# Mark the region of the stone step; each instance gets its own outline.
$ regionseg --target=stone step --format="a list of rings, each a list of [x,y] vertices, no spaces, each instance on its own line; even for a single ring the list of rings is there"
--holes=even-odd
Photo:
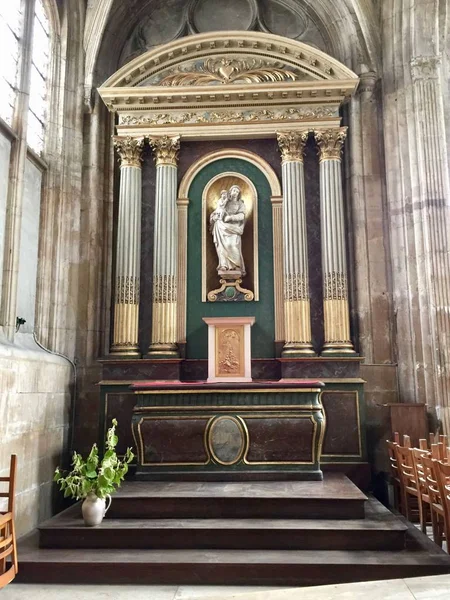
[[[28,537],[19,544],[20,567],[16,581],[23,583],[49,583],[146,584],[204,584],[297,586],[433,575],[450,572],[450,557],[441,551],[431,553],[425,549],[394,551],[272,550],[220,550],[202,549],[180,550],[54,549],[38,549],[37,534]]]
[[[323,481],[312,482],[302,481],[239,482],[126,482],[114,495],[112,504],[108,514],[109,518],[132,518],[136,519],[155,518],[175,518],[179,519],[204,518],[248,518],[325,519],[364,519],[364,507],[367,497],[342,473],[328,473]]]
[[[379,550],[402,550],[405,544],[405,532],[409,528],[372,497],[366,505],[366,519],[337,520],[329,519],[161,519],[105,519],[100,526],[93,528],[85,527],[81,515],[80,504],[75,505],[39,526],[41,548],[119,548],[149,549],[153,548],[168,549],[244,549]]]

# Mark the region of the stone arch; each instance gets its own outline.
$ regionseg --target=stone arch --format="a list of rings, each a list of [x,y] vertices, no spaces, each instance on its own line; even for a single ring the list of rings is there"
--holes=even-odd
[[[272,197],[279,197],[282,195],[280,182],[275,172],[268,162],[256,154],[246,150],[234,148],[228,148],[209,153],[203,156],[190,166],[184,175],[180,183],[178,195],[183,199],[188,199],[189,188],[196,175],[206,166],[211,163],[224,158],[239,158],[253,164],[265,173],[271,189],[271,193]]]

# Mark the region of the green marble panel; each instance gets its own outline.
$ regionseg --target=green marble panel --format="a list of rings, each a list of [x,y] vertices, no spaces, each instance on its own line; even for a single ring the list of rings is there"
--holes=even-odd
[[[197,174],[189,190],[187,268],[188,272],[187,291],[187,343],[186,354],[187,358],[204,359],[208,357],[207,328],[201,317],[238,316],[255,316],[256,320],[252,330],[252,358],[275,358],[274,340],[275,336],[274,308],[273,254],[271,190],[266,175],[255,166],[245,160],[228,158],[216,161],[208,165]],[[202,231],[202,196],[204,188],[211,179],[222,172],[235,172],[246,176],[254,183],[258,196],[259,286],[261,300],[252,302],[224,303],[201,302],[202,249],[201,245]]]

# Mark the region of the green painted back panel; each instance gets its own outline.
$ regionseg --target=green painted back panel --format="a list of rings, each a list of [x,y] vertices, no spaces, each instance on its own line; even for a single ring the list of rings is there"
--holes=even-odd
[[[188,245],[187,268],[188,272],[187,291],[187,340],[186,357],[199,359],[207,358],[207,327],[201,317],[238,316],[255,316],[255,323],[252,329],[252,357],[257,358],[271,358],[275,357],[273,256],[271,191],[266,176],[258,168],[245,160],[228,158],[213,162],[200,171],[192,182],[189,192],[188,229]],[[202,256],[201,252],[202,196],[204,188],[211,179],[222,172],[234,172],[247,176],[255,185],[258,197],[259,289],[260,300],[256,302],[219,302],[213,303],[201,301],[201,284]]]

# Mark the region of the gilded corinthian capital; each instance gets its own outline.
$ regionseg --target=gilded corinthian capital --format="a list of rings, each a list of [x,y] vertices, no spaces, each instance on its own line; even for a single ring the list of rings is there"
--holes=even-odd
[[[319,158],[320,162],[324,160],[335,159],[340,160],[343,146],[347,133],[347,127],[341,127],[339,128],[323,130],[318,130],[314,132],[315,140],[319,148]]]
[[[308,138],[309,132],[307,129],[306,131],[277,133],[277,138],[279,147],[282,157],[282,163],[293,161],[303,162],[303,156],[304,148]]]
[[[180,147],[180,136],[168,137],[170,136],[162,136],[160,137],[153,137],[149,138],[149,142],[154,152],[154,158],[157,166],[166,165],[170,165],[177,166],[178,154]]]
[[[121,166],[126,166],[141,167],[142,157],[142,151],[144,143],[144,137],[134,138],[130,136],[125,137],[117,136],[113,136],[113,142],[119,155]]]

